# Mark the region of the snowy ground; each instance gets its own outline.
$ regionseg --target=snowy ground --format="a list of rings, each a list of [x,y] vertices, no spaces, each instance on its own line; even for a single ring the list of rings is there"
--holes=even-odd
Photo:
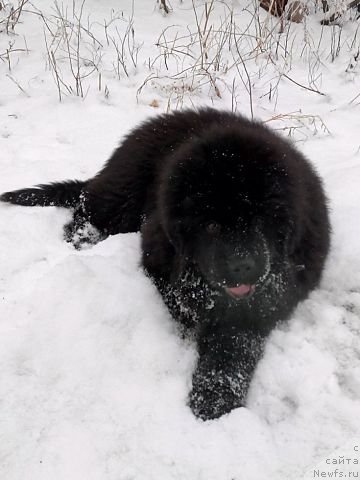
[[[315,17],[304,25],[292,25],[288,38],[290,54],[284,56],[282,49],[275,63],[268,61],[267,50],[252,55],[241,45],[252,87],[253,114],[277,128],[290,128],[300,146],[322,174],[329,197],[333,229],[332,250],[321,287],[297,309],[290,321],[273,332],[253,381],[247,409],[239,409],[218,420],[205,423],[194,418],[185,403],[197,352],[180,339],[158,293],[139,267],[139,235],[133,234],[112,237],[88,250],[75,251],[62,240],[62,228],[70,213],[57,209],[25,208],[0,205],[0,478],[6,480],[231,480],[288,479],[315,478],[314,467],[334,454],[356,459],[360,456],[353,447],[360,444],[360,106],[350,101],[360,93],[360,67],[347,68],[359,45],[355,23],[346,23],[342,30],[339,55],[332,62],[331,51],[339,36],[339,26],[320,29]],[[43,21],[36,11],[52,18],[55,9],[51,1],[41,0],[27,5],[13,34],[0,33],[0,152],[0,191],[61,179],[90,177],[99,169],[123,135],[145,117],[183,105],[212,105],[251,114],[247,78],[243,65],[219,72],[216,79],[220,97],[208,82],[190,92],[166,77],[146,84],[137,99],[136,92],[151,72],[169,77],[180,70],[170,56],[167,71],[161,58],[148,70],[159,51],[155,45],[162,30],[168,27],[169,39],[177,32],[197,31],[190,0],[173,1],[173,12],[165,17],[151,0],[135,0],[134,23],[136,41],[141,43],[136,71],[129,60],[129,76],[116,74],[115,49],[107,45],[102,24],[121,3],[126,20],[131,13],[130,2],[85,0],[83,21],[102,42],[101,83],[96,73],[83,80],[86,99],[64,94],[61,103],[47,60]],[[237,28],[256,37],[258,25],[250,22],[245,0],[235,4]],[[53,47],[66,82],[73,83],[65,56]],[[300,83],[326,94],[321,96],[278,75],[283,72]],[[89,57],[95,52],[84,32],[82,47]],[[10,53],[10,65],[5,53],[10,42],[23,51]],[[321,466],[326,475],[340,464]],[[120,19],[117,24],[122,33],[127,23]],[[321,126],[323,121],[331,135]]]

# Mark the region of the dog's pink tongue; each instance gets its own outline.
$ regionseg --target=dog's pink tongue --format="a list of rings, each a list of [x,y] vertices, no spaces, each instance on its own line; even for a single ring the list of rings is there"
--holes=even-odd
[[[234,296],[239,297],[249,294],[251,290],[251,285],[243,284],[240,285],[236,287],[229,287],[225,290],[229,291],[227,292]]]

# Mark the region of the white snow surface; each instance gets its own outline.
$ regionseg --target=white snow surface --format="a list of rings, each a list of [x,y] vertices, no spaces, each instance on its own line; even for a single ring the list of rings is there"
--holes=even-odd
[[[329,199],[333,232],[332,248],[320,288],[298,307],[290,320],[273,331],[250,388],[248,408],[237,409],[215,421],[204,422],[195,418],[186,403],[196,358],[195,346],[182,340],[157,291],[140,267],[140,236],[134,233],[110,237],[92,248],[76,251],[62,239],[62,227],[71,213],[58,208],[26,208],[0,204],[0,480],[221,480],[300,479],[335,450],[348,443],[360,444],[360,106],[350,101],[360,93],[360,73],[345,71],[357,44],[353,42],[357,22],[344,23],[340,53],[332,62],[325,52],[340,27],[320,28],[317,16],[307,19],[307,29],[317,40],[322,33],[321,61],[317,64],[321,96],[273,74],[286,64],[269,65],[259,77],[259,62],[266,62],[266,51],[246,64],[253,83],[253,107],[255,117],[266,121],[279,114],[281,122],[271,121],[270,126],[285,126],[291,112],[320,117],[332,134],[308,129],[298,145],[321,173]],[[11,71],[5,58],[0,64],[0,191],[65,179],[88,178],[95,174],[127,131],[149,116],[176,107],[167,87],[149,83],[137,98],[136,92],[149,73],[148,60],[159,53],[155,45],[162,30],[175,24],[177,30],[196,29],[190,0],[172,1],[173,11],[166,17],[153,0],[134,1],[134,23],[137,42],[143,42],[137,69],[117,79],[111,65],[115,55],[105,48],[101,90],[93,76],[84,80],[86,99],[64,94],[61,104],[47,62],[42,19],[33,12],[37,9],[50,17],[55,11],[51,1],[40,0],[27,6],[13,35],[0,32],[0,55],[15,41],[18,49],[24,49],[25,39],[28,51],[11,53]],[[210,105],[231,110],[231,91],[224,86],[239,75],[233,70],[218,81],[221,98],[211,93],[208,85],[182,99],[182,106]],[[101,36],[100,24],[121,4],[126,19],[131,13],[131,2],[85,0],[84,17]],[[292,78],[308,86],[309,62],[300,56],[305,40],[304,25],[292,25]],[[243,70],[245,84],[238,82],[237,110],[249,116],[249,98],[245,88],[246,78]],[[245,0],[234,3],[239,28],[249,25]],[[279,81],[276,98],[268,98],[269,85]],[[158,107],[149,106],[156,99]]]

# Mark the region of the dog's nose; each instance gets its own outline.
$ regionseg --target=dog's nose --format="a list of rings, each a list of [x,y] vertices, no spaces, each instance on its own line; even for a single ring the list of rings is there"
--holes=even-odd
[[[261,267],[260,262],[257,262],[255,258],[250,256],[244,257],[235,256],[228,260],[228,267],[232,277],[238,282],[252,284],[256,282],[260,274]]]
[[[248,273],[255,269],[255,263],[254,259],[250,257],[244,258],[236,258],[236,257],[232,260],[231,264],[231,268],[233,272],[244,272]]]

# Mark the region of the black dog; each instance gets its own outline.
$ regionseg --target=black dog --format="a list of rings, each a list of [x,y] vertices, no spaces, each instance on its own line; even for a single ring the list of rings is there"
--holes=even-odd
[[[69,181],[4,193],[0,200],[22,205],[52,205],[73,208],[73,221],[65,227],[66,239],[79,248],[83,242],[95,242],[110,235],[141,230],[144,268],[153,280],[173,316],[197,341],[199,356],[189,402],[194,414],[203,419],[216,418],[244,404],[252,374],[262,353],[265,338],[278,322],[287,318],[295,307],[319,282],[329,247],[330,229],[326,201],[320,179],[307,161],[294,147],[262,125],[231,113],[206,109],[162,115],[146,122],[130,133],[100,172],[89,181]]]

